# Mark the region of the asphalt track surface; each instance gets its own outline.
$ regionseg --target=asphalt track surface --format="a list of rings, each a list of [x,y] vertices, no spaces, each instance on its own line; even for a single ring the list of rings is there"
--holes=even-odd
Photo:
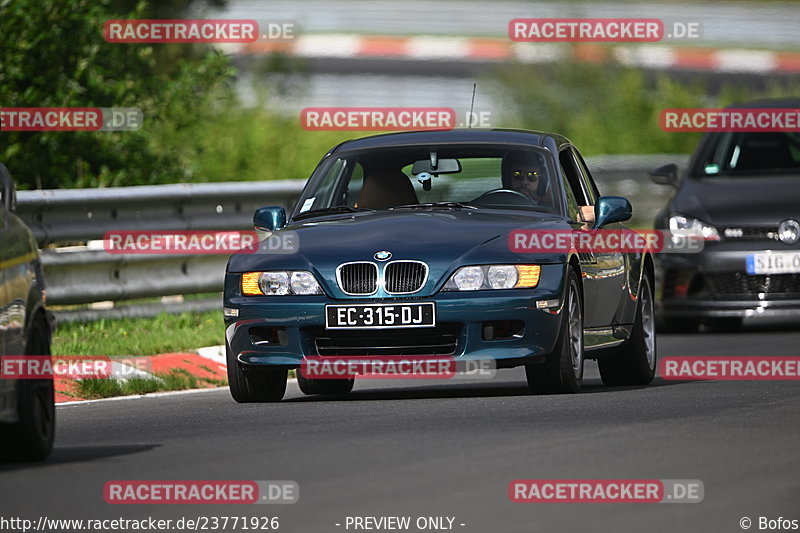
[[[58,407],[58,434],[55,451],[46,465],[0,465],[0,516],[31,518],[127,518],[197,516],[278,516],[284,532],[343,532],[346,516],[412,516],[455,516],[455,530],[480,532],[677,531],[740,531],[739,520],[747,515],[758,532],[758,517],[800,519],[800,382],[678,382],[658,380],[646,388],[612,388],[601,385],[595,364],[590,363],[584,390],[576,395],[532,396],[527,393],[521,369],[504,370],[494,380],[437,382],[361,381],[349,397],[303,397],[294,381],[281,404],[238,405],[222,390]],[[292,505],[108,505],[101,496],[105,481],[131,479],[184,480],[296,480],[300,487],[300,501]],[[540,504],[510,503],[507,493],[510,480],[523,479],[699,479],[705,486],[705,500],[692,504]],[[800,333],[796,327],[659,337],[659,355],[756,355],[789,356],[800,354]]]

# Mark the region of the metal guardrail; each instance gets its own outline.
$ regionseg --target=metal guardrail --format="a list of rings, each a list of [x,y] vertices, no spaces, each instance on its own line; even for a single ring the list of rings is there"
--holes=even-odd
[[[265,205],[291,205],[305,185],[300,179],[258,182],[231,182],[120,187],[110,188],[18,191],[17,213],[29,225],[41,247],[53,244],[101,239],[107,231],[145,230],[177,231],[182,230],[231,230],[251,228],[253,211]]]
[[[102,239],[106,232],[142,230],[168,231],[191,230],[252,230],[252,215],[256,208],[266,205],[282,205],[288,208],[295,202],[305,182],[301,180],[157,185],[95,189],[19,191],[16,211],[31,228],[40,246],[50,305],[81,304],[110,300],[119,301],[149,297],[217,292],[221,290],[227,255],[147,255],[113,254],[83,246],[51,247],[55,245],[73,244]],[[686,163],[686,156],[662,155],[604,156],[590,159],[588,163],[598,183],[616,184],[616,192],[627,180],[646,181],[649,170],[668,162]]]
[[[265,205],[292,206],[305,183],[299,179],[261,182],[237,182],[121,187],[116,188],[22,191],[18,193],[17,213],[31,228],[40,246],[49,305],[83,304],[110,300],[117,301],[158,296],[221,292],[227,255],[157,255],[113,254],[83,246],[51,248],[52,245],[79,243],[101,239],[109,231],[251,230],[253,211]]]
[[[49,304],[80,304],[104,301],[117,301],[126,299],[217,292],[222,290],[224,274],[228,255],[162,255],[110,254],[103,250],[91,250],[81,247],[77,249],[43,250],[41,254],[47,288],[47,299]]]

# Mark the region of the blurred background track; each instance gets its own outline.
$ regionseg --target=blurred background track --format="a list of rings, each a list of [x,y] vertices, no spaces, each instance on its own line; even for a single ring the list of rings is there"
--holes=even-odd
[[[545,64],[568,60],[587,62],[613,61],[623,65],[664,73],[683,81],[712,81],[709,87],[714,92],[725,80],[760,89],[777,79],[800,74],[800,43],[796,37],[800,21],[800,7],[793,2],[647,3],[623,2],[596,3],[548,2],[458,2],[445,0],[402,2],[349,0],[333,4],[316,0],[311,2],[231,0],[225,9],[210,12],[207,16],[254,19],[261,23],[296,23],[294,40],[261,41],[247,45],[226,45],[226,51],[235,55],[235,63],[245,73],[256,70],[264,56],[277,52],[300,61],[308,76],[303,88],[290,96],[272,100],[269,105],[291,111],[308,106],[374,106],[391,105],[446,106],[468,105],[473,81],[501,63]],[[593,44],[513,43],[507,35],[507,24],[514,18],[659,18],[666,22],[702,22],[701,40],[670,40],[658,43],[614,45]],[[484,109],[498,112],[502,106],[490,81],[479,82],[477,105]],[[242,95],[251,101],[256,97],[248,83],[240,85]],[[252,81],[246,73],[242,80]]]

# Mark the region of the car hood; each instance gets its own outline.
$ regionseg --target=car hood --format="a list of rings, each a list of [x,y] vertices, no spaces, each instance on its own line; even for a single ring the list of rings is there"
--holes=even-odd
[[[374,254],[379,251],[389,251],[392,255],[390,260],[411,259],[427,262],[430,270],[429,280],[421,294],[432,291],[458,266],[466,264],[526,262],[528,256],[510,251],[507,238],[511,231],[519,229],[570,229],[569,223],[564,217],[532,212],[463,209],[456,210],[383,211],[309,219],[292,224],[275,233],[273,239],[292,232],[297,236],[298,251],[290,254],[271,253],[262,246],[258,252],[241,251],[230,258],[228,272],[240,272],[270,269],[306,269],[315,272],[330,294],[335,293],[335,268],[342,263],[352,261],[375,261]],[[564,260],[560,254],[537,254],[536,263],[560,262]]]
[[[720,178],[686,179],[672,203],[675,212],[697,218],[716,226],[744,226],[775,225],[788,218],[800,219],[800,207],[797,200],[800,196],[800,175],[796,176],[784,176]]]

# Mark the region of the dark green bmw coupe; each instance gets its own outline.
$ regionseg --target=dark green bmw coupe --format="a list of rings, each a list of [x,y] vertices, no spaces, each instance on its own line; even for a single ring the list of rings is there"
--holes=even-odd
[[[255,226],[272,234],[255,248],[232,255],[227,266],[224,301],[229,382],[233,398],[241,402],[281,400],[285,392],[288,370],[300,367],[307,358],[447,356],[459,361],[490,361],[499,368],[525,365],[529,387],[536,393],[576,392],[581,388],[585,358],[597,359],[605,384],[648,384],[657,368],[653,318],[653,261],[649,251],[521,251],[511,246],[511,235],[521,231],[550,232],[610,230],[625,231],[621,223],[631,217],[631,206],[625,198],[601,196],[578,150],[563,136],[539,132],[503,130],[454,130],[388,134],[347,141],[335,147],[322,159],[292,210],[266,206],[255,213]],[[350,392],[354,379],[313,380],[299,373],[299,385],[306,394]],[[292,243],[286,250],[274,246],[274,242]]]

